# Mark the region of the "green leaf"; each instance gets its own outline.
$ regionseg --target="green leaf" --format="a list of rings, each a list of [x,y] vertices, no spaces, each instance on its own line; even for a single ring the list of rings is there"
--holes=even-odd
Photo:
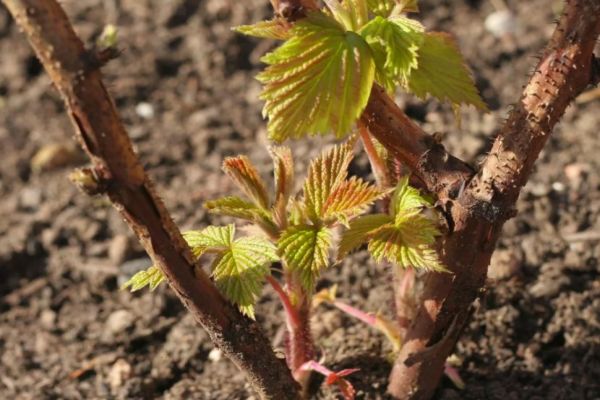
[[[268,210],[270,201],[266,190],[264,181],[261,178],[257,170],[246,156],[239,156],[235,157],[229,157],[224,160],[223,165],[223,169],[225,172],[250,199],[259,207],[265,210]]]
[[[419,12],[418,1],[416,0],[368,0],[367,2],[370,11],[374,14],[378,16],[387,17],[391,15],[393,10],[395,14],[404,13],[415,12]]]
[[[396,218],[397,223],[400,221],[399,218],[410,217],[420,213],[424,207],[429,207],[431,205],[427,198],[420,194],[419,190],[409,185],[409,180],[408,176],[405,176],[399,180],[390,203],[390,214]]]
[[[241,312],[254,320],[254,305],[261,292],[266,276],[270,274],[270,263],[279,260],[275,246],[265,239],[253,237],[245,237],[232,242],[228,249],[219,254],[213,263],[212,270],[212,275],[219,290],[232,302],[238,305]]]
[[[377,16],[386,17],[390,15],[396,4],[396,0],[368,0],[367,2],[369,10],[370,11]]]
[[[423,99],[429,94],[443,102],[448,101],[456,108],[463,104],[469,104],[486,111],[487,107],[481,98],[454,39],[448,34],[435,32],[426,34],[423,42],[419,50],[418,68],[412,71],[406,87],[417,96]]]
[[[378,263],[385,259],[403,268],[411,267],[437,271],[445,271],[434,248],[436,236],[440,235],[433,218],[423,213],[423,209],[430,206],[428,200],[415,188],[409,186],[407,175],[399,181],[391,200],[389,218],[392,223],[382,225],[380,229],[369,232],[369,251]]]
[[[284,20],[280,18],[276,18],[272,20],[263,21],[250,25],[243,25],[233,28],[237,32],[250,36],[262,38],[281,40],[288,40],[291,36],[289,24]]]
[[[336,20],[345,27],[348,31],[357,31],[368,21],[368,6],[366,0],[346,0],[341,4],[338,0],[324,0],[324,2]]]
[[[129,288],[131,292],[137,291],[147,286],[148,286],[151,291],[155,290],[159,285],[161,283],[166,280],[166,278],[158,267],[154,266],[150,266],[147,270],[143,270],[138,272],[132,276],[129,280],[122,285],[121,290]]]
[[[331,129],[338,138],[346,135],[367,104],[374,78],[375,68],[370,48],[363,38],[355,33],[345,31],[343,27],[332,18],[321,13],[310,13],[306,18],[298,22],[292,30],[294,36],[273,52],[264,56],[263,61],[269,65],[257,78],[265,85],[261,97],[266,102],[262,113],[269,118],[268,129],[270,138],[279,142],[291,138],[298,138],[307,135],[327,134]]]
[[[299,273],[303,287],[309,291],[312,291],[314,284],[320,273],[329,263],[329,250],[331,246],[332,234],[328,228],[308,225],[299,225],[295,226],[291,226],[284,231],[277,244],[279,253],[284,260],[288,268],[295,272]]]
[[[385,226],[391,226],[394,221],[392,217],[384,214],[373,214],[359,217],[350,222],[349,228],[342,233],[339,245],[337,251],[337,257],[338,261],[344,258],[347,254],[351,252],[361,245],[369,240],[371,234]]]
[[[347,175],[347,169],[353,157],[353,152],[354,140],[349,140],[348,142],[334,147],[330,150],[322,153],[319,157],[311,162],[303,189],[305,205],[310,218],[314,221],[318,221],[323,215],[323,208],[327,200],[331,194],[339,185],[343,183]]]
[[[375,201],[383,197],[386,192],[356,177],[352,177],[336,187],[328,197],[323,207],[323,219],[338,219],[342,218],[346,220],[363,213]]]
[[[200,231],[192,231],[184,232],[183,236],[187,243],[191,247],[193,254],[197,257],[199,257],[207,251],[216,252],[222,251],[230,247],[235,234],[235,226],[231,224],[223,227],[210,226]]]
[[[398,226],[393,226],[385,227],[377,231],[370,240],[368,248],[370,253],[378,263],[385,259],[400,267],[405,268],[411,267],[433,271],[445,271],[445,269],[438,259],[437,252],[428,244],[421,244],[418,239],[422,239],[424,235],[420,232],[424,230],[430,232],[431,228],[427,225],[431,222],[423,218],[419,222],[412,220],[408,221]],[[419,234],[418,238],[413,237],[414,234]],[[432,236],[430,240],[435,241]]]
[[[350,228],[342,233],[337,255],[338,261],[365,242],[369,243],[368,250],[376,261],[380,262],[384,259],[403,268],[411,267],[435,271],[446,271],[439,259],[435,248],[436,236],[440,235],[433,218],[423,213],[423,208],[430,205],[426,198],[420,194],[418,190],[408,185],[408,177],[404,177],[399,183],[392,197],[389,215],[380,214],[361,216],[350,222]]]
[[[418,53],[425,36],[424,28],[419,22],[401,16],[391,17],[387,19],[377,16],[365,26],[360,33],[372,48],[377,66],[376,81],[385,86],[388,91],[393,91],[398,83],[405,85],[409,81],[412,71],[418,68]]]
[[[235,196],[228,196],[215,200],[205,202],[204,207],[209,210],[209,212],[220,215],[224,215],[251,221],[255,221],[261,217],[265,217],[265,211],[255,205],[255,204]]]

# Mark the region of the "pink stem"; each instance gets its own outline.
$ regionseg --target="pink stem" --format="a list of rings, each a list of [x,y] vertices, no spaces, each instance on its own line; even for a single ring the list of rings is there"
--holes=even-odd
[[[310,372],[301,368],[304,363],[314,358],[315,352],[312,336],[310,330],[310,303],[306,294],[299,284],[295,284],[294,274],[286,274],[287,290],[283,288],[275,278],[268,276],[267,280],[272,286],[280,298],[286,313],[287,329],[286,352],[286,361],[296,381],[300,383],[304,392],[307,388],[308,380]],[[291,291],[294,296],[294,303],[288,294]]]
[[[376,326],[376,317],[371,313],[367,313],[343,302],[335,300],[333,303],[334,306],[346,313],[358,319],[371,326]]]
[[[327,377],[328,376],[333,373],[333,372],[323,365],[313,360],[309,360],[311,361],[308,361],[302,365],[301,369],[309,371],[311,370],[319,373]]]
[[[271,276],[267,276],[267,280],[271,285],[275,291],[278,295],[283,305],[285,311],[290,321],[294,327],[298,327],[300,324],[300,319],[296,310],[293,306],[289,297],[283,288],[276,279]]]

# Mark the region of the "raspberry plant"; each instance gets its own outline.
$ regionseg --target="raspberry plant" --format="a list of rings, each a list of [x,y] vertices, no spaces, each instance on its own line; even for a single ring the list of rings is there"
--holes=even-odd
[[[596,0],[567,0],[560,21],[520,98],[502,125],[488,156],[477,171],[445,150],[441,143],[412,122],[388,95],[400,88],[423,98],[429,95],[451,104],[455,111],[464,103],[486,110],[454,41],[447,34],[431,32],[406,15],[418,11],[416,0],[325,0],[321,9],[315,0],[271,0],[276,18],[236,29],[246,34],[285,41],[281,46],[263,59],[267,66],[257,78],[262,82],[269,136],[275,143],[308,135],[332,134],[341,139],[352,133],[355,123],[378,184],[346,176],[356,136],[313,160],[301,194],[292,196],[293,164],[290,149],[273,147],[275,194],[271,197],[257,171],[244,156],[224,160],[224,169],[245,195],[228,197],[207,203],[212,212],[252,222],[262,233],[236,238],[234,224],[180,234],[138,159],[101,77],[100,66],[118,55],[112,39],[86,50],[56,0],[2,0],[21,28],[64,99],[80,143],[93,165],[73,173],[72,180],[89,195],[106,194],[142,243],[156,265],[135,275],[127,286],[134,290],[167,282],[216,344],[246,375],[260,398],[299,399],[305,391],[310,370],[325,376],[328,384],[336,384],[348,399],[354,392],[346,377],[357,369],[333,371],[319,363],[308,324],[312,303],[326,302],[384,332],[394,345],[396,355],[387,392],[401,399],[430,399],[444,371],[458,383],[457,374],[446,363],[469,316],[471,303],[480,295],[490,258],[504,222],[514,215],[515,202],[551,132],[577,94],[600,81],[600,62],[593,53],[600,30],[600,3]],[[400,277],[394,287],[396,294],[396,322],[365,313],[334,298],[333,289],[315,294],[316,279],[331,262],[330,251],[340,258],[365,243],[376,261],[391,262]],[[270,343],[252,319],[257,298],[265,281],[272,285],[283,303],[288,331],[287,368],[271,350]],[[415,267],[425,271],[421,296],[412,292]],[[213,257],[210,277],[198,264],[204,257]],[[398,163],[410,171],[410,178],[396,176]],[[373,203],[379,201],[382,212],[367,214]],[[281,264],[282,276],[275,275],[274,263]],[[338,245],[332,237],[341,229]]]
[[[321,272],[330,265],[330,253],[335,250],[338,262],[365,242],[375,262],[387,261],[398,268],[445,272],[434,247],[439,232],[435,218],[422,212],[433,205],[408,183],[408,176],[401,178],[394,189],[367,183],[356,177],[347,178],[347,169],[352,159],[355,136],[346,142],[322,154],[312,162],[300,196],[291,196],[294,185],[294,168],[291,150],[286,147],[270,147],[274,165],[274,195],[270,196],[256,168],[243,156],[225,159],[223,169],[246,197],[230,196],[208,202],[205,206],[213,213],[248,221],[261,229],[263,236],[251,236],[234,239],[235,226],[209,227],[203,230],[183,233],[196,258],[211,252],[215,256],[211,265],[212,277],[224,296],[239,307],[243,314],[254,319],[254,305],[274,263],[279,261],[283,270],[283,288],[273,277],[269,278],[284,306],[288,331],[286,360],[296,380],[304,386],[308,383],[308,365],[317,365],[317,355],[309,324],[315,284]],[[263,113],[268,119],[268,135],[275,143],[311,135],[333,134],[342,139],[352,132],[369,99],[372,86],[376,81],[392,93],[399,87],[423,98],[429,95],[451,103],[456,110],[462,104],[470,104],[485,109],[456,45],[449,35],[429,32],[417,21],[405,15],[418,10],[416,1],[348,1],[326,0],[324,8],[312,11],[302,20],[293,25],[280,18],[235,28],[242,33],[263,38],[283,40],[283,44],[261,59],[268,67],[256,77],[264,86],[261,97],[265,102]],[[136,289],[156,281],[148,279],[150,271],[142,271],[125,285]],[[371,204],[385,197],[390,201],[387,213],[365,214]],[[333,244],[334,228],[344,227],[338,246]],[[370,154],[371,160],[379,160],[385,151]]]
[[[241,312],[251,318],[255,317],[254,306],[261,293],[262,287],[267,281],[273,286],[283,305],[288,332],[286,358],[295,378],[306,385],[309,372],[319,365],[309,322],[314,299],[316,282],[322,271],[331,265],[330,253],[337,253],[337,261],[367,241],[369,251],[377,262],[388,260],[400,268],[415,268],[434,271],[444,271],[433,247],[438,234],[435,215],[426,215],[423,210],[432,206],[417,190],[409,186],[407,178],[402,179],[394,190],[383,189],[354,176],[348,177],[348,168],[353,158],[356,136],[324,152],[311,163],[300,194],[293,196],[294,166],[291,149],[280,145],[270,148],[274,169],[274,195],[269,195],[266,184],[247,157],[241,156],[225,159],[223,169],[245,197],[229,196],[207,202],[205,206],[211,213],[233,217],[253,224],[256,234],[235,239],[236,225],[211,226],[199,231],[184,232],[184,237],[196,258],[212,254],[211,273],[214,281],[225,297],[238,306]],[[148,285],[152,291],[164,278],[155,266],[134,275],[124,286],[136,291]],[[371,205],[385,197],[390,197],[389,214],[366,214]],[[281,265],[283,286],[272,275],[273,267]],[[343,385],[345,393],[351,393],[349,382],[335,379],[335,383]],[[334,244],[335,231],[342,229],[338,246]],[[378,327],[392,326],[380,316]],[[393,333],[391,328],[384,332]]]

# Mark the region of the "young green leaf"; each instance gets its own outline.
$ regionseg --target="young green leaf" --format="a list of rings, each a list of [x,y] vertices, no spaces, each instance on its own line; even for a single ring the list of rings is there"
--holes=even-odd
[[[370,13],[371,12],[377,16],[380,16],[385,18],[389,16],[396,5],[396,0],[368,0],[367,2]]]
[[[423,43],[419,49],[418,68],[413,70],[405,87],[417,96],[423,99],[429,94],[442,101],[448,101],[456,108],[463,104],[469,104],[486,111],[487,107],[481,98],[454,39],[449,34],[433,32],[425,35]]]
[[[242,25],[234,28],[234,30],[243,34],[256,37],[263,38],[281,40],[288,40],[291,36],[289,24],[284,20],[280,18],[276,18],[272,20],[262,21],[252,25]]]
[[[252,201],[259,207],[265,210],[269,210],[270,202],[269,197],[266,190],[265,185],[257,170],[251,162],[246,156],[239,156],[235,157],[229,157],[224,160],[223,165],[223,170]]]
[[[242,313],[254,319],[254,305],[261,292],[266,276],[270,274],[269,264],[278,260],[275,246],[264,238],[246,237],[233,241],[228,249],[219,254],[213,263],[212,270],[212,275],[218,288],[229,300],[238,305]]]
[[[337,137],[346,135],[366,106],[374,78],[375,68],[371,50],[363,38],[355,33],[346,31],[339,23],[329,16],[319,12],[311,13],[305,18],[297,23],[292,30],[293,36],[280,47],[264,57],[263,61],[269,65],[257,78],[265,85],[261,97],[266,102],[262,113],[269,118],[268,127],[270,138],[279,142],[291,138],[297,138],[307,135],[325,134],[332,129]]]
[[[395,16],[402,13],[419,12],[418,1],[416,0],[367,0],[369,11],[370,11],[377,16],[386,17],[390,16],[393,11]]]
[[[434,248],[435,239],[440,233],[433,220],[422,213],[423,208],[429,205],[428,201],[420,194],[418,190],[409,186],[407,176],[399,182],[392,199],[389,215],[379,214],[360,217],[350,223],[350,228],[342,234],[338,252],[338,259],[365,242],[369,241],[368,250],[378,263],[385,259],[403,268],[411,267],[436,271],[445,271]]]
[[[350,222],[348,230],[343,231],[337,251],[337,260],[340,261],[348,254],[370,239],[372,233],[384,226],[390,226],[395,220],[387,214],[372,214],[359,217]]]
[[[253,307],[260,293],[266,277],[270,272],[269,265],[273,262],[279,260],[276,247],[266,239],[255,237],[245,237],[235,240],[235,225],[230,225],[223,227],[210,226],[201,231],[190,231],[184,233],[184,237],[196,257],[200,257],[203,253],[213,253],[217,255],[211,266],[213,277],[218,288],[228,300],[238,305],[242,313],[254,319],[254,311]]]
[[[254,204],[250,202],[235,196],[228,196],[219,199],[205,202],[204,207],[209,210],[209,212],[220,215],[225,215],[251,221],[255,221],[265,216],[265,211]]]
[[[231,224],[224,227],[210,226],[201,231],[188,231],[183,233],[183,236],[195,256],[199,257],[207,251],[216,252],[223,251],[229,247],[233,241],[235,232],[235,226]]]
[[[324,0],[324,2],[336,20],[341,24],[349,31],[357,31],[368,21],[368,6],[366,0],[346,0],[342,3],[338,0]]]
[[[418,59],[419,49],[423,42],[425,35],[424,28],[419,22],[401,16],[391,17],[387,19],[377,16],[359,31],[372,48],[377,66],[376,80],[389,91],[393,91],[398,84],[406,85],[409,80],[412,71],[418,68],[419,64]]]
[[[323,215],[323,208],[327,200],[333,191],[346,179],[348,167],[353,157],[353,148],[355,141],[352,139],[345,143],[334,147],[330,150],[322,153],[319,157],[311,162],[303,189],[305,205],[310,218],[314,221],[319,220]]]
[[[375,261],[380,262],[384,259],[402,268],[415,267],[413,268],[435,271],[445,271],[445,269],[439,260],[436,251],[428,244],[421,244],[411,235],[417,233],[422,229],[427,231],[429,221],[425,219],[421,219],[421,225],[414,221],[397,226],[396,225],[385,227],[377,231],[370,240],[368,248]]]
[[[332,234],[328,228],[308,225],[289,226],[283,233],[277,244],[278,249],[281,256],[292,271],[296,271],[300,274],[302,286],[308,291],[312,291],[314,284],[320,273],[329,263],[329,251],[331,246]]]
[[[422,195],[419,190],[409,185],[409,180],[408,176],[405,176],[400,179],[392,196],[390,204],[390,215],[395,216],[396,220],[400,217],[407,215],[411,217],[420,213],[423,208],[431,206],[430,202]]]
[[[148,286],[151,291],[155,290],[159,285],[162,282],[166,280],[166,278],[158,267],[154,266],[150,266],[147,270],[142,270],[133,275],[129,280],[122,285],[121,289],[123,290],[129,288],[131,292],[134,292]]]

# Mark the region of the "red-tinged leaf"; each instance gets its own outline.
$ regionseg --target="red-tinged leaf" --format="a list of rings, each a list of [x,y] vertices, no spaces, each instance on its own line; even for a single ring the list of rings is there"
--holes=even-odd
[[[269,147],[269,151],[273,160],[274,166],[275,194],[275,199],[273,207],[274,218],[279,227],[285,228],[287,221],[286,215],[287,207],[290,197],[294,188],[294,164],[291,151],[288,147],[282,146]]]
[[[348,219],[363,213],[371,205],[377,200],[385,196],[387,192],[358,178],[354,177],[339,184],[329,196],[326,201],[323,208],[323,218],[326,220],[330,218],[338,219],[341,218]]]
[[[264,182],[260,176],[257,170],[246,156],[238,156],[236,157],[229,157],[224,160],[223,165],[223,169],[226,173],[251,200],[258,206],[265,210],[269,208],[269,199]]]
[[[336,146],[330,150],[321,154],[318,158],[312,161],[309,169],[307,178],[304,185],[304,200],[306,208],[310,218],[314,221],[318,221],[323,215],[323,208],[327,200],[333,191],[346,179],[348,167],[353,157],[353,147],[356,140],[353,139],[341,145]]]

